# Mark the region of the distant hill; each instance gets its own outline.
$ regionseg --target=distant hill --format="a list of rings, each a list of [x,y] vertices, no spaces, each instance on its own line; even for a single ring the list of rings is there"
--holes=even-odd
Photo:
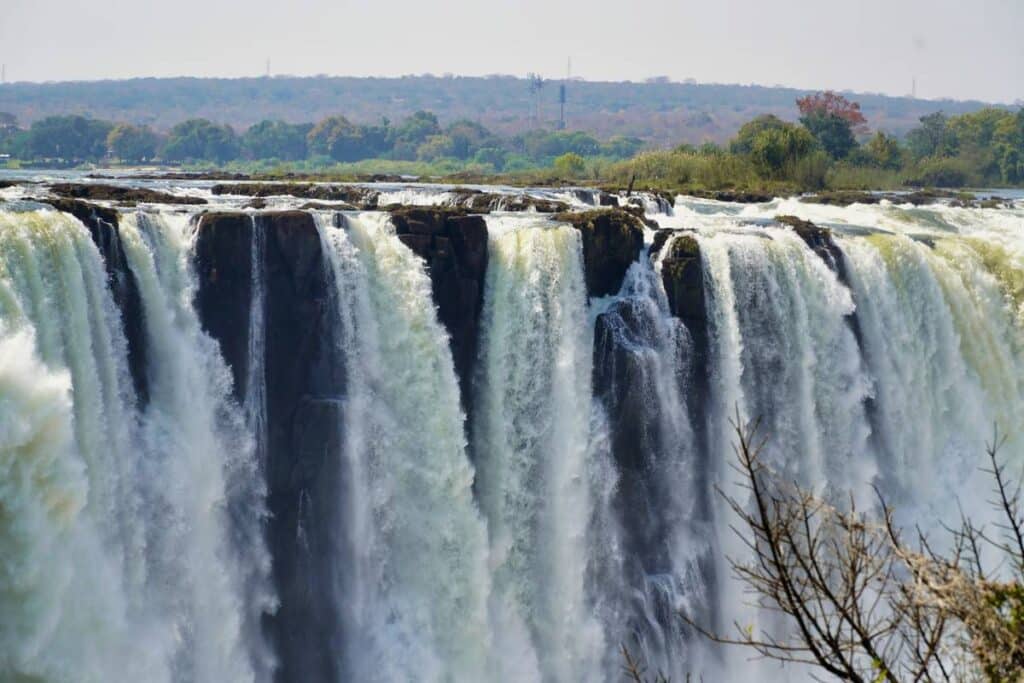
[[[537,102],[526,79],[509,76],[477,77],[446,77],[424,76],[390,78],[318,77],[282,77],[240,79],[154,78],[82,82],[0,84],[0,112],[12,112],[23,126],[47,115],[77,113],[110,120],[149,124],[164,130],[189,117],[204,117],[242,129],[262,119],[272,118],[295,122],[314,121],[340,112],[355,122],[374,122],[385,116],[394,121],[421,109],[435,112],[443,124],[462,117],[477,120],[499,133],[514,134],[537,126]],[[657,146],[727,140],[742,123],[761,113],[772,113],[789,120],[796,117],[795,99],[809,91],[778,87],[660,82],[647,83],[568,81],[567,123],[570,129],[586,130],[602,138],[618,135],[638,136]],[[850,93],[846,95],[860,102],[871,127],[902,135],[917,123],[918,117],[939,110],[955,115],[987,106],[977,101],[929,100]],[[540,89],[540,121],[551,128],[558,119],[559,81],[550,81]]]

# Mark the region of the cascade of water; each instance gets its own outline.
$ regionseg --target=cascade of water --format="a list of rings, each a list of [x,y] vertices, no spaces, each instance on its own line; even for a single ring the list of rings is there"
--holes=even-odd
[[[245,681],[269,674],[272,661],[259,643],[246,642],[246,635],[258,633],[259,616],[274,607],[269,585],[269,558],[262,541],[262,527],[265,517],[264,488],[243,414],[231,400],[231,377],[214,341],[203,333],[192,305],[196,283],[190,267],[190,233],[187,215],[137,213],[123,216],[119,230],[128,262],[137,282],[145,313],[147,343],[149,347],[151,399],[142,416],[141,440],[146,454],[141,480],[152,531],[147,547],[154,600],[172,624],[182,643],[175,657],[176,676],[202,681],[213,680]]]
[[[130,446],[133,402],[118,315],[105,284],[107,279],[98,253],[83,225],[69,217],[48,210],[22,213],[0,212],[0,510],[0,627],[0,679],[98,683],[125,677],[141,681],[170,681],[169,659],[174,636],[151,611],[145,586],[144,535],[136,483],[139,464]]]
[[[636,652],[651,669],[660,671],[673,680],[683,680],[695,663],[684,643],[681,612],[692,615],[707,613],[702,565],[709,561],[707,496],[700,488],[704,465],[697,455],[685,397],[692,387],[687,386],[692,341],[686,327],[671,314],[660,276],[660,266],[644,255],[627,273],[617,299],[598,320],[595,371],[613,427],[615,454],[619,470],[619,516],[629,538],[625,544],[633,561],[622,568],[632,585],[626,589],[632,613],[619,614],[619,629],[629,624],[633,632],[621,640],[636,642]]]
[[[845,318],[854,311],[851,295],[822,260],[789,230],[771,228],[753,232],[722,231],[699,236],[708,293],[712,362],[711,445],[717,467],[710,481],[741,502],[747,498],[729,467],[731,438],[728,420],[738,410],[746,419],[760,418],[766,442],[765,457],[780,472],[823,494],[852,491],[861,502],[869,502],[879,464],[868,448],[870,431],[864,406],[872,390],[852,329]],[[727,527],[733,519],[722,501],[718,500],[716,584],[719,588],[718,623],[753,623],[771,631],[779,626],[767,615],[758,615],[744,607],[745,600],[731,576],[725,556],[744,558],[743,542]],[[730,662],[724,675],[737,678],[746,664]]]
[[[458,387],[445,332],[438,322],[423,262],[397,239],[386,214],[338,215],[344,229],[329,227],[321,215],[319,228],[334,285],[337,328],[333,338],[346,365],[346,387],[341,464],[346,474],[343,521],[351,559],[342,589],[349,641],[346,646],[348,672],[357,680],[487,680],[490,643],[486,606],[489,587],[486,562],[486,530],[472,499],[473,469],[467,457]]]
[[[479,470],[477,493],[490,524],[491,561],[495,584],[492,610],[505,623],[524,623],[531,631],[542,674],[548,680],[594,680],[606,647],[602,626],[589,609],[585,586],[588,564],[596,548],[588,547],[587,531],[592,519],[598,462],[588,457],[591,411],[591,332],[588,323],[579,234],[568,226],[547,225],[539,218],[489,216],[490,247],[482,328],[474,451]]]

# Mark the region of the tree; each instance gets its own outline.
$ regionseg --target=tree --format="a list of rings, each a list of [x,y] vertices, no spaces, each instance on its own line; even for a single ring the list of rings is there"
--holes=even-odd
[[[375,157],[387,150],[388,143],[388,130],[386,124],[382,126],[362,126],[353,123],[343,116],[333,116],[321,121],[308,132],[307,141],[311,152],[330,156],[337,161],[350,162]]]
[[[437,117],[433,113],[421,110],[416,112],[411,116],[405,119],[395,132],[396,140],[416,146],[426,141],[430,137],[442,133]]]
[[[784,130],[792,126],[773,115],[767,114],[758,116],[744,124],[738,131],[736,136],[730,143],[730,151],[736,154],[750,154],[753,149],[755,139],[764,132],[774,130]]]
[[[606,142],[600,145],[600,154],[617,159],[626,159],[635,156],[638,151],[644,147],[644,141],[638,137],[615,136],[610,139]]]
[[[473,159],[474,163],[488,165],[492,166],[495,170],[500,171],[504,169],[508,156],[508,152],[504,149],[497,147],[485,147],[480,149],[474,154]]]
[[[833,91],[825,91],[803,97],[795,100],[802,118],[808,116],[836,117],[844,121],[854,133],[863,133],[867,131],[866,119],[861,112],[860,105]]]
[[[1020,489],[1011,487],[997,453],[1002,443],[997,433],[987,450],[997,509],[1003,513],[1002,537],[995,537],[964,518],[959,529],[952,530],[952,549],[943,555],[918,531],[916,544],[906,543],[890,508],[882,499],[877,517],[858,511],[852,500],[841,510],[807,490],[779,478],[763,460],[757,423],[742,429],[738,415],[735,422],[737,469],[750,501],[741,501],[720,491],[741,523],[736,531],[752,556],[750,562],[729,558],[735,575],[754,595],[758,606],[784,615],[792,628],[785,636],[738,628],[736,637],[727,637],[709,630],[684,617],[697,630],[715,641],[746,646],[766,658],[808,665],[839,679],[856,683],[966,680],[1019,681],[1024,674],[1024,533]],[[986,545],[1005,557],[1009,577],[998,578],[984,562]]]
[[[577,178],[581,177],[585,170],[585,161],[583,157],[574,153],[570,152],[559,156],[554,160],[553,165],[556,172],[563,178]]]
[[[107,152],[106,142],[108,134],[113,127],[111,123],[77,115],[70,116],[51,116],[33,123],[29,132],[29,149],[34,156],[46,158],[59,158],[69,160],[97,160],[103,157]]]
[[[1002,180],[1008,183],[1017,183],[1024,182],[1024,107],[1014,115],[1000,121],[993,132],[993,144]]]
[[[107,137],[107,145],[115,157],[124,161],[137,163],[153,159],[155,155],[161,139],[147,126],[135,126],[128,124],[118,124],[110,132]]]
[[[803,125],[833,159],[844,159],[858,146],[851,124],[844,118],[838,115],[819,111],[814,111],[801,116],[800,120]]]
[[[943,157],[956,155],[957,145],[955,136],[948,126],[948,119],[941,111],[924,116],[919,119],[921,125],[907,133],[907,143],[910,150],[915,159],[933,156]]]
[[[171,130],[164,148],[161,153],[164,159],[171,161],[197,161],[202,160],[223,163],[238,157],[240,150],[239,140],[231,127],[227,125],[219,125],[205,119],[190,119],[174,126]]]
[[[278,120],[264,120],[248,128],[241,140],[241,148],[244,155],[252,159],[275,159],[289,161],[305,159],[307,152],[307,136],[312,128],[312,124],[291,124]]]
[[[878,130],[865,147],[867,154],[872,163],[882,168],[895,170],[902,166],[902,151],[897,139]]]
[[[765,177],[780,177],[799,160],[814,151],[816,144],[815,140],[807,130],[790,124],[780,128],[768,128],[763,130],[754,137],[749,155],[759,173]]]
[[[499,146],[500,142],[489,130],[479,123],[463,119],[453,123],[446,128],[445,135],[452,140],[452,149],[450,155],[460,159],[466,159],[472,156],[481,148],[491,146]]]

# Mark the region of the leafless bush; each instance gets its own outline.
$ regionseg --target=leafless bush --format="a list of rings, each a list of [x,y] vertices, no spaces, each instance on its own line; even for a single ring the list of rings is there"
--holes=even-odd
[[[1021,517],[1020,488],[1011,486],[997,455],[1003,442],[997,437],[986,447],[997,496],[993,503],[1006,519],[994,536],[962,515],[960,528],[950,530],[950,550],[939,552],[918,529],[911,545],[894,521],[893,510],[880,496],[877,512],[858,511],[852,497],[841,510],[797,484],[780,479],[761,458],[763,445],[756,422],[745,428],[735,420],[735,468],[750,499],[741,501],[719,490],[740,522],[733,528],[749,549],[749,559],[729,558],[734,575],[748,588],[759,608],[783,615],[788,626],[784,635],[757,633],[736,623],[734,637],[711,631],[683,615],[696,630],[717,642],[745,646],[770,659],[807,665],[841,680],[880,682],[978,680],[1006,682],[1024,680],[1024,521]],[[989,570],[982,564],[986,548],[995,549],[1004,559],[1003,566]]]

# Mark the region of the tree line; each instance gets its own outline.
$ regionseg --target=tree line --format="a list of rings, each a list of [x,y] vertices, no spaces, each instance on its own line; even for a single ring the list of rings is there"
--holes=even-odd
[[[774,115],[761,115],[743,125],[729,144],[681,145],[671,151],[646,152],[607,171],[611,180],[635,178],[651,183],[680,187],[701,187],[712,189],[781,185],[803,190],[816,190],[826,188],[877,189],[894,186],[974,187],[1018,185],[1024,183],[1024,109],[1016,111],[993,107],[954,116],[937,112],[920,117],[918,125],[901,138],[879,130],[872,134],[858,104],[830,91],[799,98],[796,102],[799,117],[797,122],[787,122]]]
[[[133,164],[158,162],[223,164],[239,160],[311,161],[325,165],[373,159],[434,162],[442,158],[476,164],[494,171],[509,171],[551,164],[555,158],[566,154],[622,160],[635,155],[644,144],[641,139],[618,137],[603,142],[584,132],[536,130],[510,137],[499,136],[477,122],[461,119],[443,127],[434,113],[420,110],[395,125],[386,118],[375,124],[358,124],[339,114],[317,122],[296,124],[278,120],[263,120],[239,134],[231,126],[204,119],[190,119],[177,124],[164,135],[146,125],[110,122],[77,115],[45,117],[23,130],[12,115],[0,113],[0,151],[18,159],[75,163],[113,160]]]
[[[646,185],[675,189],[787,188],[792,190],[847,189],[880,189],[898,186],[974,187],[1024,184],[1024,110],[991,107],[950,117],[940,111],[926,115],[903,138],[878,130],[872,133],[859,104],[828,90],[796,99],[795,123],[767,113],[746,122],[728,144],[680,145],[672,150],[649,150],[642,139],[622,136],[603,141],[586,132],[537,129],[512,136],[497,135],[475,120],[459,119],[443,127],[434,112],[418,111],[395,124],[385,118],[374,124],[358,124],[341,115],[329,116],[314,124],[265,119],[239,134],[231,126],[197,118],[178,123],[165,134],[144,125],[117,123],[76,115],[47,117],[21,129],[12,115],[0,113],[0,152],[27,161],[70,164],[106,160],[132,164],[153,163],[224,165],[252,161],[271,161],[312,170],[337,164],[374,160],[426,162],[443,173],[466,169],[483,174],[551,169],[562,179],[624,184],[636,180]]]

